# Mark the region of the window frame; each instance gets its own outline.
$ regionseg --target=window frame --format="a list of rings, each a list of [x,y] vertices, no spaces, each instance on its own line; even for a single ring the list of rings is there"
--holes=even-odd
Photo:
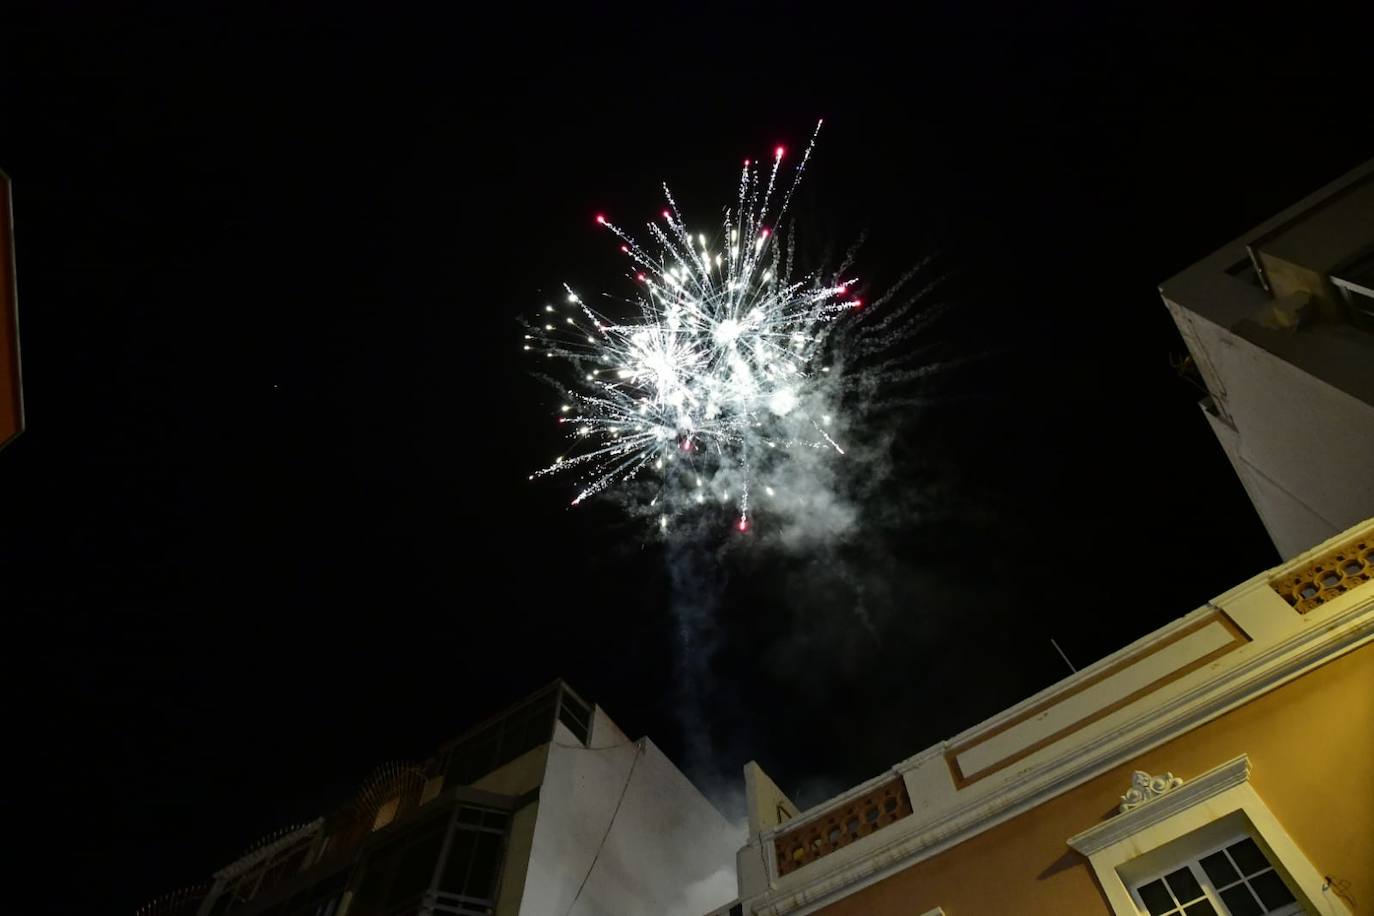
[[[1353,916],[1343,901],[1328,892],[1322,876],[1297,846],[1250,783],[1251,763],[1244,754],[1122,812],[1068,839],[1068,845],[1088,859],[1114,916],[1144,916],[1147,912],[1133,890],[1171,862],[1165,872],[1176,870],[1182,863],[1208,855],[1224,837],[1241,833],[1253,839],[1304,909],[1334,916]]]
[[[1219,916],[1231,916],[1230,909],[1220,895],[1222,889],[1228,890],[1240,883],[1249,884],[1250,876],[1242,875],[1234,882],[1219,889],[1201,865],[1201,860],[1247,839],[1254,840],[1268,863],[1269,869],[1283,879],[1283,875],[1256,838],[1246,831],[1231,833],[1228,839],[1187,851],[1187,858],[1164,864],[1140,877],[1132,879],[1128,888],[1133,901],[1141,913],[1148,913],[1148,909],[1139,893],[1140,888],[1184,868],[1190,871],[1204,893],[1204,897],[1213,907]],[[1295,892],[1295,901],[1279,909],[1267,911],[1262,916],[1301,916],[1305,911]],[[1196,899],[1179,907],[1195,904]],[[1263,874],[1263,870],[1254,874]],[[1294,893],[1290,885],[1289,892]]]

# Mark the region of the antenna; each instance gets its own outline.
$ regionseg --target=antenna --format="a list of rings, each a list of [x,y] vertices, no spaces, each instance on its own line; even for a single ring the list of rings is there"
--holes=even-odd
[[[1074,666],[1057,642],[1051,636],[1050,642],[1068,667],[1070,668],[1071,672],[1076,673],[1078,669]]]

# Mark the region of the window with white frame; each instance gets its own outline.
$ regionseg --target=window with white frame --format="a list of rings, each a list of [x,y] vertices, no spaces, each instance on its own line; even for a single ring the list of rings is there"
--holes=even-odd
[[[1136,883],[1132,890],[1133,900],[1151,916],[1290,916],[1303,912],[1294,895],[1253,838],[1241,835],[1160,875]]]
[[[1087,858],[1114,916],[1279,916],[1320,912],[1325,916],[1352,916],[1349,908],[1330,891],[1322,873],[1309,861],[1249,782],[1250,758],[1242,755],[1191,779],[1135,773],[1117,814],[1068,839],[1069,846]]]

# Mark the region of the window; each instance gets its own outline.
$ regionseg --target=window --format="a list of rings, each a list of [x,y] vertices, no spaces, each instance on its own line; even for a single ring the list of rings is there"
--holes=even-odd
[[[583,745],[588,743],[591,719],[591,708],[565,688],[560,690],[559,719]]]
[[[1247,836],[1229,842],[1158,877],[1138,883],[1132,892],[1136,902],[1152,916],[1286,916],[1303,912],[1293,894],[1253,838]]]
[[[551,740],[553,731],[556,693],[549,692],[536,697],[455,744],[449,749],[445,766],[445,785],[470,785],[524,753]]]
[[[1339,290],[1348,308],[1351,321],[1357,326],[1367,330],[1374,330],[1374,254],[1346,265],[1341,265],[1339,277],[1334,271],[1330,276],[1330,280]]]
[[[299,891],[285,903],[282,909],[284,916],[336,916],[346,884],[347,872],[340,872],[312,886]]]
[[[501,812],[465,807],[458,813],[448,852],[433,900],[435,914],[492,914],[497,898],[509,816]]]
[[[518,757],[552,740],[557,722],[562,722],[582,744],[587,745],[593,718],[593,707],[578,698],[560,681],[447,745],[438,766],[446,786],[471,785]]]
[[[386,914],[408,907],[414,907],[429,887],[443,842],[446,824],[440,819],[368,855],[363,864],[362,878],[357,882],[351,912],[363,916]]]
[[[1188,780],[1137,772],[1117,814],[1068,840],[1070,847],[1087,857],[1115,916],[1282,916],[1310,912],[1350,916],[1349,908],[1328,892],[1320,871],[1309,861],[1249,782],[1250,760],[1243,755]]]

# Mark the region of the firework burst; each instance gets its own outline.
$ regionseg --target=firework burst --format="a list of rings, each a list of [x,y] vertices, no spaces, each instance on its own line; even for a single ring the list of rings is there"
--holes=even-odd
[[[795,270],[795,239],[780,227],[815,146],[815,133],[795,168],[781,183],[787,153],[780,145],[767,161],[744,160],[735,203],[709,233],[689,224],[665,184],[667,208],[647,226],[647,242],[640,241],[603,214],[594,221],[613,235],[627,266],[630,297],[600,296],[595,307],[568,285],[561,303],[545,305],[539,321],[528,323],[524,349],[559,362],[571,371],[560,378],[545,376],[564,395],[557,421],[566,427],[570,443],[566,453],[530,477],[565,473],[578,481],[573,506],[612,488],[624,488],[666,531],[682,513],[729,507],[739,532],[750,529],[754,506],[789,498],[779,490],[798,485],[790,469],[801,459],[810,467],[820,454],[842,460],[845,395],[861,386],[871,391],[893,367],[870,360],[860,375],[845,376],[846,357],[869,355],[883,348],[871,339],[848,355],[840,341],[855,340],[846,327],[869,311],[855,294],[856,278],[846,276],[853,252],[832,270]],[[874,325],[879,337],[890,336],[893,314]]]

